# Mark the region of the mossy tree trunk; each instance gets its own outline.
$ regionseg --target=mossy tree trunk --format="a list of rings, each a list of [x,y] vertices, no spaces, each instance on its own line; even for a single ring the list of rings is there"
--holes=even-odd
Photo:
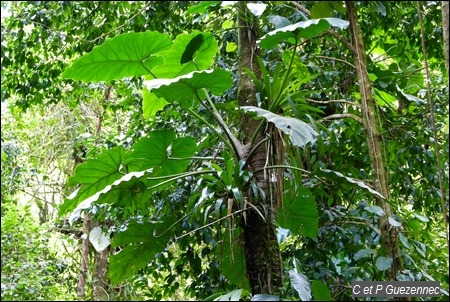
[[[272,185],[269,181],[268,173],[263,169],[269,160],[275,156],[271,147],[271,140],[259,143],[272,133],[272,125],[259,126],[261,122],[252,120],[247,116],[243,116],[241,132],[243,143],[247,145],[247,150],[255,149],[250,158],[248,167],[253,173],[254,181],[264,194],[264,198],[260,196],[254,196],[250,188],[244,195],[246,200],[258,209],[257,212],[252,206],[248,206],[242,221],[242,226],[244,231],[245,245],[244,245],[247,273],[249,278],[252,294],[278,294],[282,285],[282,272],[281,257],[277,238],[275,220],[276,216],[277,194],[273,194]],[[258,50],[257,46],[258,32],[257,22],[253,22],[253,17],[248,10],[245,2],[239,2],[239,60],[238,64],[239,70],[238,99],[240,106],[257,106],[256,97],[257,90],[251,79],[243,69],[248,68],[260,77],[259,67],[257,60]]]

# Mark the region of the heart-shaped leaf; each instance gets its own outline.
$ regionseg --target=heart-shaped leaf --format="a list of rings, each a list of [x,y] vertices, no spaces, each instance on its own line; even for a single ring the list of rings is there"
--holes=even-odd
[[[184,52],[183,53],[180,61],[180,65],[192,61],[193,59],[194,54],[200,47],[203,44],[204,40],[203,33],[202,35],[201,33],[193,37],[186,47]]]
[[[156,65],[163,64],[165,60],[158,54],[171,48],[172,42],[168,34],[164,34],[152,31],[137,33],[135,32],[120,34],[111,39],[107,39],[103,44],[95,47],[91,52],[84,55],[78,59],[63,72],[62,77],[87,82],[111,81],[125,77],[140,76],[148,74]]]
[[[75,173],[68,181],[68,186],[82,185],[82,186],[69,196],[60,207],[59,211],[59,215],[63,215],[74,209],[79,203],[102,190],[108,185],[112,184],[115,180],[119,179],[124,175],[119,172],[122,159],[126,151],[121,147],[117,147],[106,151],[101,154],[94,159],[91,159],[77,166]]]
[[[147,173],[152,172],[152,169],[138,172],[132,172],[127,174],[116,180],[111,184],[107,186],[101,190],[94,192],[94,194],[83,200],[79,203],[73,211],[69,218],[68,222],[71,224],[80,217],[82,211],[91,207],[92,203],[97,201],[101,195],[109,192],[115,187],[119,186],[123,182],[128,182],[134,177],[139,178],[143,177]],[[80,188],[91,191],[97,186],[101,185],[101,182],[93,184],[95,186],[83,186]],[[77,195],[77,200],[80,200],[80,195]],[[96,169],[95,168],[90,170],[92,171]]]
[[[132,147],[131,151],[124,156],[124,161],[132,171],[140,171],[152,168],[156,168],[158,171],[158,175],[170,175],[184,172],[189,163],[189,159],[181,160],[179,159],[190,157],[194,154],[196,147],[194,138],[191,137],[177,138],[174,131],[164,130],[160,130],[156,131],[150,132],[148,136],[141,139]]]

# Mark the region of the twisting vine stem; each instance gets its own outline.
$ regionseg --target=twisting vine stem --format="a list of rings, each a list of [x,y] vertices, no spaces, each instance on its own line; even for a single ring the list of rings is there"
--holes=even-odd
[[[420,1],[417,1],[417,6],[421,35],[422,48],[424,57],[425,70],[426,74],[427,92],[430,114],[430,119],[433,132],[434,141],[435,149],[437,164],[437,170],[440,190],[441,196],[442,208],[444,220],[444,226],[446,234],[447,250],[449,250],[449,239],[448,224],[446,207],[445,202],[446,198],[443,183],[441,169],[440,150],[438,142],[437,133],[433,108],[434,107],[432,98],[431,97],[431,90],[429,68],[428,64],[427,55],[423,25],[420,6]]]

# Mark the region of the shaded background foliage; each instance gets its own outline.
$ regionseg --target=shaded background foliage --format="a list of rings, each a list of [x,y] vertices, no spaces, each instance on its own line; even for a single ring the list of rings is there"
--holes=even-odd
[[[72,173],[74,162],[73,154],[88,160],[106,149],[118,146],[129,147],[148,132],[155,129],[174,130],[184,136],[204,137],[198,155],[214,153],[217,140],[206,127],[199,127],[193,119],[170,104],[150,120],[142,117],[141,80],[133,78],[112,82],[112,95],[108,102],[101,101],[107,84],[86,84],[60,79],[61,72],[78,57],[120,33],[154,30],[167,33],[174,39],[178,34],[196,29],[211,31],[220,45],[216,66],[234,71],[236,84],[236,51],[227,51],[227,46],[237,42],[236,31],[223,25],[225,20],[236,22],[236,16],[222,9],[219,2],[201,6],[194,2],[104,1],[29,1],[1,3],[9,6],[10,16],[2,20],[2,190],[2,299],[74,299],[79,257],[61,256],[48,246],[49,230],[56,231],[48,222],[65,227],[65,222],[56,220],[55,213],[63,194],[67,195],[66,180]],[[376,231],[379,211],[371,205],[371,195],[344,180],[324,174],[320,168],[331,169],[358,179],[371,179],[367,169],[370,165],[360,123],[353,119],[326,119],[331,115],[345,113],[359,114],[356,107],[343,103],[316,103],[339,99],[357,103],[359,95],[351,52],[333,37],[325,35],[302,44],[300,56],[305,67],[304,75],[314,75],[310,81],[298,87],[307,112],[316,122],[321,134],[316,144],[302,152],[291,151],[296,161],[311,174],[300,176],[302,186],[311,191],[319,210],[319,232],[316,240],[295,234],[281,240],[286,280],[294,261],[309,279],[325,281],[335,300],[351,300],[349,285],[354,278],[383,280],[387,277],[377,266],[380,238]],[[402,224],[400,237],[405,267],[398,280],[437,280],[448,291],[448,258],[444,251],[445,243],[436,160],[423,74],[423,57],[416,3],[407,1],[397,2],[358,2],[360,21],[367,50],[369,71],[377,96],[377,109],[390,184],[392,204],[398,219]],[[223,224],[216,224],[173,242],[116,294],[120,299],[164,299],[203,298],[238,288],[221,271],[213,255],[220,248],[219,237],[226,231]],[[443,58],[440,2],[429,1],[422,4],[429,62],[432,70],[432,92],[442,158],[448,159],[448,79]],[[212,222],[216,217],[207,215],[220,190],[214,180],[202,179],[206,192],[198,192],[198,177],[176,182],[176,190],[159,191],[154,196],[154,218],[177,213],[179,220],[200,196],[208,200],[193,216],[184,218],[176,231],[180,234],[202,226],[197,221]],[[263,33],[275,29],[267,15],[284,16],[292,23],[304,20],[308,16],[291,3],[270,2],[261,20]],[[346,18],[344,8],[336,2],[328,6],[315,1],[303,1],[302,5],[311,11],[311,18],[326,17]],[[109,207],[97,214],[98,221],[113,221],[111,231],[129,220],[125,209]],[[228,123],[238,130],[231,108],[235,105],[236,91],[231,89],[224,98],[213,98],[221,103]],[[31,203],[38,206],[40,225],[31,219],[27,208],[18,207],[21,190],[32,196]],[[286,50],[281,47],[263,53],[263,60],[271,71]],[[284,289],[287,298],[298,299],[298,294],[287,281]],[[61,241],[75,249],[78,238],[73,234]],[[443,160],[444,182],[448,193],[448,160]],[[350,40],[347,32],[341,31],[345,39]],[[4,260],[3,255],[18,255]],[[219,208],[219,213],[226,213],[226,208]],[[101,131],[96,132],[101,119]],[[37,234],[29,238],[23,234]]]

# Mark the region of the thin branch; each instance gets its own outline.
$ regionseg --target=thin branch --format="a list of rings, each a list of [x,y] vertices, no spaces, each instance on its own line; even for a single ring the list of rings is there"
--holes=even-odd
[[[309,16],[310,15],[310,11],[306,8],[295,1],[290,1],[291,5],[292,4],[298,9],[302,12]]]
[[[363,219],[358,219],[355,217],[350,218],[352,219],[344,219],[347,217],[345,216],[341,217],[339,217],[335,220],[333,221],[329,221],[326,225],[330,225],[337,224],[335,225],[344,224],[357,224],[366,226],[370,228],[375,231],[378,235],[381,235],[381,233],[379,229],[378,229],[368,221]]]
[[[346,118],[351,118],[362,124],[363,124],[363,119],[360,117],[353,114],[345,113],[341,114],[335,114],[322,118],[319,122],[327,120],[339,119]]]
[[[310,174],[311,172],[304,169],[293,166],[287,165],[273,165],[269,166],[266,166],[262,168],[257,169],[254,171],[255,173],[259,171],[270,169],[277,169],[281,168],[297,170],[303,172],[307,174]],[[326,184],[326,181],[317,176],[314,176],[315,178],[321,182],[321,183]]]
[[[148,187],[147,190],[151,190],[167,183],[169,183],[175,180],[195,175],[200,174],[219,173],[215,170],[205,170],[203,171],[199,171],[187,172],[176,174],[163,176],[153,177],[148,177],[145,179],[152,180],[158,180],[167,179],[155,185]]]
[[[344,45],[353,53],[355,52],[355,48],[351,45],[351,43],[346,40],[343,36],[339,34],[333,29],[328,29],[327,32],[337,39]]]
[[[323,56],[315,55],[317,56],[313,56],[319,58],[332,60],[339,61],[350,66],[354,69],[356,69],[355,65],[354,65],[351,63],[345,60],[333,57]]]
[[[305,99],[310,102],[322,104],[337,103],[344,103],[349,104],[353,106],[357,106],[357,104],[353,102],[342,99],[343,100],[336,100],[320,101],[312,99]]]
[[[298,170],[300,171],[308,174],[311,173],[311,172],[304,169],[293,166],[285,165],[270,165],[272,166],[268,166],[254,170],[253,172],[256,173],[256,172],[268,169],[275,169],[282,168]]]
[[[171,160],[215,160],[224,161],[224,159],[223,157],[213,156],[215,157],[210,156],[206,157],[195,156],[183,158],[171,157],[169,155],[168,159]]]
[[[243,212],[251,208],[243,208],[245,209],[241,209],[227,215],[212,222],[197,228],[193,230],[178,237],[175,237],[175,241],[177,241],[182,238],[187,236],[197,231],[205,228],[215,224],[216,223],[223,220],[233,216],[238,213]]]

